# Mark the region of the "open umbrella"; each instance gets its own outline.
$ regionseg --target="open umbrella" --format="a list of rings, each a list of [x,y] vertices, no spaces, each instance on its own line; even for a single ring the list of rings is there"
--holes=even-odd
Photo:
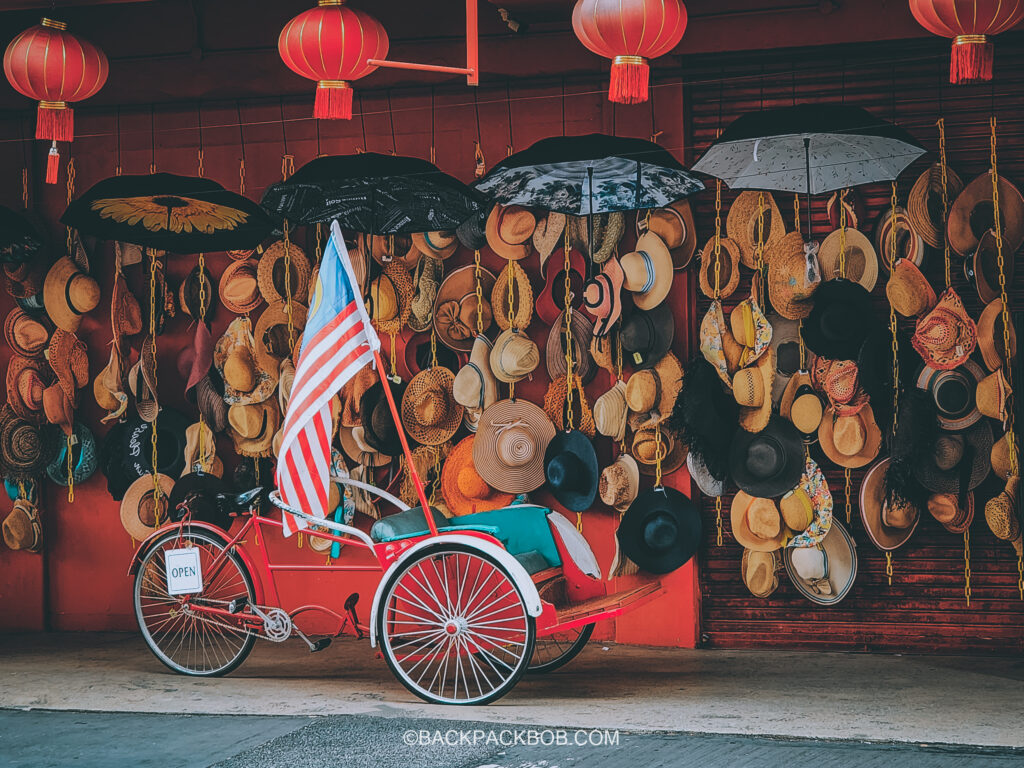
[[[33,261],[42,250],[44,245],[43,241],[37,229],[25,215],[4,206],[0,206],[0,263],[18,264]]]
[[[307,163],[288,179],[268,187],[261,202],[264,208],[287,219],[294,224],[308,224],[338,220],[341,227],[352,231],[384,235],[453,230],[483,208],[486,202],[485,197],[423,159],[374,153],[319,157]]]
[[[120,241],[181,254],[254,248],[272,232],[272,224],[267,215],[257,204],[209,179],[162,173],[144,175],[128,175],[111,177],[99,182],[70,204],[61,218],[62,223],[79,231],[103,239]]]
[[[652,142],[640,139],[595,134],[546,138],[499,162],[473,186],[499,203],[537,207],[576,216],[663,207],[705,188],[703,183],[684,168],[667,150]]]
[[[802,104],[797,106],[747,113],[731,123],[694,166],[693,170],[723,179],[730,188],[786,191],[795,193],[820,194],[868,183],[893,180],[925,151],[906,131],[873,115],[862,108],[836,104]],[[808,231],[810,227],[810,209],[807,205]]]

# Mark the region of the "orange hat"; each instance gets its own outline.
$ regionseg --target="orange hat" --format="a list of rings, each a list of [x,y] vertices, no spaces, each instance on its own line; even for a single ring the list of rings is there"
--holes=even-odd
[[[473,443],[475,438],[471,435],[461,441],[452,449],[444,463],[441,479],[442,496],[453,515],[458,516],[502,508],[509,505],[515,496],[510,493],[502,493],[490,487],[477,472],[473,462]]]

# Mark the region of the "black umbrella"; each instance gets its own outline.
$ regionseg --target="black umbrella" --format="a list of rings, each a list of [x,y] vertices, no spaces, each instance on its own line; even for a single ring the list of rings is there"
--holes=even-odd
[[[925,152],[915,139],[899,127],[878,118],[862,108],[836,104],[803,104],[797,106],[747,113],[730,124],[692,169],[722,179],[730,188],[786,191],[795,193],[818,194],[874,182],[894,180],[904,169]],[[810,230],[810,207],[808,203],[807,213]]]
[[[272,225],[268,216],[257,204],[209,179],[162,173],[144,175],[128,175],[111,177],[99,182],[70,204],[61,218],[62,223],[83,233],[103,239],[121,241],[180,254],[254,248],[272,232]]]
[[[687,171],[667,150],[652,142],[640,139],[595,134],[546,138],[500,162],[473,186],[499,203],[537,207],[576,216],[663,207],[703,189],[703,183]]]
[[[287,219],[294,224],[310,224],[337,219],[342,229],[383,235],[452,230],[481,210],[486,203],[484,196],[439,169],[431,163],[417,158],[368,153],[321,157],[307,163],[288,179],[268,187],[261,202],[266,209]]]
[[[25,215],[4,206],[0,206],[0,262],[4,263],[17,264],[33,261],[42,250],[44,243],[37,229]]]

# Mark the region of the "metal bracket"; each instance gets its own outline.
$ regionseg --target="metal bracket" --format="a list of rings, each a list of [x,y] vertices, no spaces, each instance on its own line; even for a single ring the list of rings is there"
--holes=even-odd
[[[467,86],[479,86],[479,69],[478,56],[479,48],[477,0],[466,0],[466,67],[454,67],[377,59],[368,59],[367,64],[374,66],[401,69],[467,75]]]

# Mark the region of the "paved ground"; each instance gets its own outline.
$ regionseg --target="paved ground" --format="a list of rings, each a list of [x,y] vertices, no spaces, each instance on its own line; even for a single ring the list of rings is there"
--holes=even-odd
[[[1024,659],[667,650],[593,644],[564,669],[547,676],[524,678],[505,699],[486,707],[439,708],[425,704],[406,692],[366,643],[344,640],[311,657],[297,641],[275,646],[261,641],[247,663],[226,678],[207,680],[173,676],[149,654],[139,636],[132,634],[46,634],[0,636],[0,708],[246,715],[359,715],[583,728],[708,733],[920,743],[1024,747],[1023,727]]]
[[[191,716],[120,713],[36,712],[0,711],[0,766],[6,768],[183,768],[321,768],[331,766],[390,768],[597,768],[693,766],[704,768],[761,768],[784,765],[788,768],[872,767],[933,768],[987,767],[1008,768],[1024,764],[1024,753],[1014,750],[766,739],[758,737],[552,729],[497,723],[360,716],[292,717],[195,715]]]

